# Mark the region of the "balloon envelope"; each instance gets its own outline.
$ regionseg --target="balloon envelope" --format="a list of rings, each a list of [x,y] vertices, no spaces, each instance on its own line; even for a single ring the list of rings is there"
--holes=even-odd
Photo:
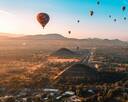
[[[116,20],[118,19],[114,19],[114,22],[118,21]]]
[[[46,13],[38,13],[37,16],[37,21],[42,25],[43,29],[49,21],[50,19],[49,15]]]
[[[92,11],[89,12],[91,17],[92,15],[93,17],[94,12]]]
[[[109,15],[109,18],[111,18],[111,15]]]
[[[128,18],[124,17],[124,21],[125,20]]]
[[[81,22],[79,21],[81,20],[77,20],[77,23]]]
[[[125,11],[126,9],[125,5],[124,7],[123,5],[122,10]]]
[[[100,3],[100,1],[97,1],[97,5],[101,4]]]
[[[71,34],[71,31],[68,31],[69,34]]]

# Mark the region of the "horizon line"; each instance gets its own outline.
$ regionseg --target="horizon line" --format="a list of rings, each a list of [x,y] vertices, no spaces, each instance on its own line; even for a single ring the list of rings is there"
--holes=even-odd
[[[0,36],[9,37],[21,37],[28,36],[41,35],[48,35],[57,34],[62,36],[66,38],[72,39],[76,39],[80,40],[85,39],[99,39],[106,40],[104,39],[113,40],[118,40],[128,42],[128,40],[118,39],[120,38],[116,38],[110,39],[112,38],[107,38],[93,37],[85,37],[81,38],[71,37],[64,36],[63,34],[55,33],[48,33],[42,34],[44,33],[40,34],[25,34],[15,33],[1,32],[0,31]],[[5,35],[4,36],[4,34],[5,34]]]

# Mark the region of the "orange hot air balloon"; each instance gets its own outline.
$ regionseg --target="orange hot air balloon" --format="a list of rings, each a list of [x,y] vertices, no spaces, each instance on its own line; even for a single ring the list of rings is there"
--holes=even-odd
[[[42,25],[43,29],[49,21],[50,19],[49,15],[46,13],[38,13],[37,16],[37,21]]]

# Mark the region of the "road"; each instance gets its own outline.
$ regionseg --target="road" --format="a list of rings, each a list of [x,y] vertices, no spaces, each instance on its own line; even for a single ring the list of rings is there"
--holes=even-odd
[[[94,53],[95,53],[95,49],[91,49],[91,50],[88,54],[88,55],[83,58],[80,62],[80,63],[88,65],[93,59]]]

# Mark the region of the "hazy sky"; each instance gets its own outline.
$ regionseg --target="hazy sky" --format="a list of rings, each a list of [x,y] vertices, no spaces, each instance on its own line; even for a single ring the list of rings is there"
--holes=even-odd
[[[63,35],[68,37],[83,38],[89,38],[87,37],[94,38],[94,37],[101,38],[108,38],[113,39],[118,38],[124,40],[128,40],[128,21],[123,20],[124,16],[128,17],[128,0],[99,0],[101,4],[99,5],[96,4],[97,0],[1,0],[0,3],[0,32],[4,32],[22,34],[37,34],[56,33],[63,34]],[[46,26],[44,30],[37,21],[36,18],[36,14],[40,12],[45,12],[49,14],[51,19],[47,26]],[[94,16],[90,17],[89,13],[90,9],[94,11]],[[124,13],[121,9],[122,6],[126,6],[127,9]],[[68,33],[69,29],[70,31],[71,29],[72,33],[70,36]],[[76,21],[79,19],[81,21],[78,25]],[[117,18],[117,22],[114,22],[113,19]],[[107,17],[112,14],[112,18]]]

